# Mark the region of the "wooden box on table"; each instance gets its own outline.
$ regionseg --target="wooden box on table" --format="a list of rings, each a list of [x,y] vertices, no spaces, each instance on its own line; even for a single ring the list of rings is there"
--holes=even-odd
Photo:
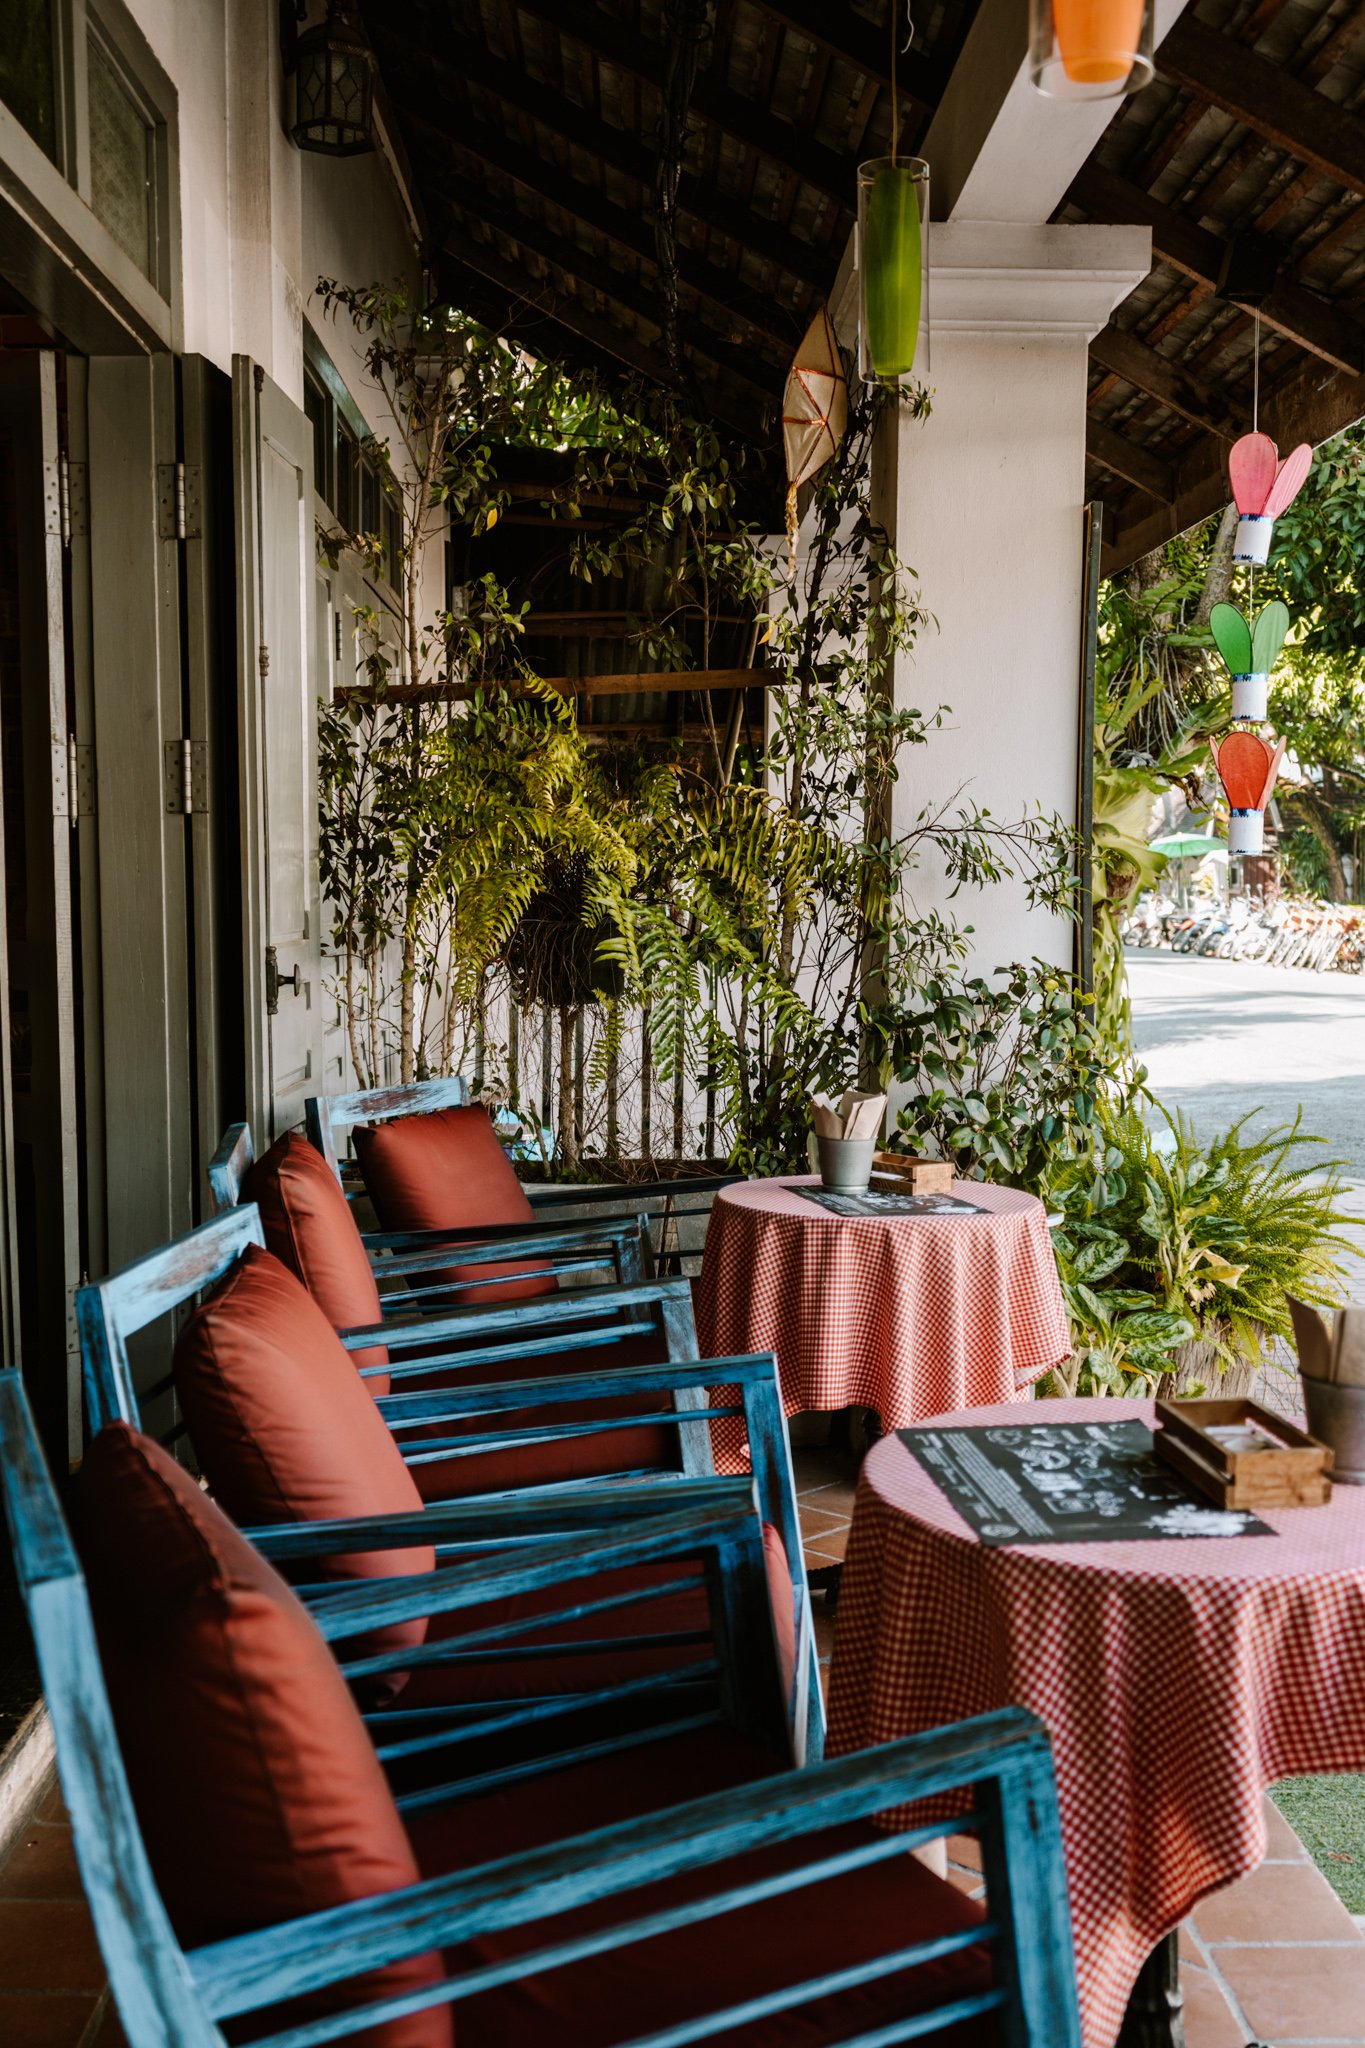
[[[954,1170],[951,1162],[878,1150],[873,1159],[873,1176],[894,1181],[898,1192],[915,1196],[951,1193],[954,1177]]]
[[[1156,1453],[1171,1468],[1224,1508],[1242,1509],[1324,1505],[1330,1498],[1333,1451],[1285,1418],[1248,1399],[1199,1399],[1179,1402],[1157,1401]],[[1235,1430],[1271,1440],[1265,1448],[1239,1448],[1221,1435]]]

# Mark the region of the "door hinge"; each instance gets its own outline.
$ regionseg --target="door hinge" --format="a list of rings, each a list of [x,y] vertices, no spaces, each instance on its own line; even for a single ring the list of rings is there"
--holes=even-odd
[[[74,824],[79,818],[95,816],[95,769],[93,744],[79,744],[71,734],[64,740],[53,740],[51,747],[53,817],[70,819]]]
[[[176,462],[157,465],[158,491],[158,536],[162,539],[187,540],[200,538],[202,529],[201,472],[197,466]]]
[[[74,821],[96,815],[95,751],[92,743],[78,743],[73,734],[69,735],[66,748],[67,760],[68,816]]]
[[[277,948],[270,944],[265,950],[265,984],[267,1013],[271,1015],[277,1014],[279,1007],[279,993],[282,988],[290,988],[296,997],[302,993],[301,968],[296,964],[291,976],[282,975],[279,970]]]
[[[53,464],[45,465],[48,473],[45,492],[48,532],[60,538],[63,548],[70,548],[73,535],[84,537],[88,530],[87,497],[87,472],[85,463],[72,462],[63,450]]]
[[[206,813],[209,807],[206,743],[183,739],[165,741],[163,751],[164,767],[165,808],[168,813],[189,815]]]

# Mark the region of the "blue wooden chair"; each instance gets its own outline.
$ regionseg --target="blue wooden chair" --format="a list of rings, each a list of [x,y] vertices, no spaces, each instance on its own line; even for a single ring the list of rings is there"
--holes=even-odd
[[[588,1762],[540,1756],[529,1766],[539,1834],[531,1848],[188,1949],[178,1941],[152,1872],[117,1739],[79,1563],[44,1464],[17,1373],[0,1372],[0,1486],[49,1706],[81,1875],[130,2048],[225,2048],[224,2022],[269,2013],[271,2048],[305,2048],[405,2014],[449,2003],[471,2048],[527,2048],[545,2037],[541,2022],[510,2032],[474,2000],[501,1985],[545,1984],[556,1970],[614,1956],[593,1980],[603,2042],[611,2040],[613,1972],[636,1957],[635,1945],[701,1928],[707,1954],[752,1968],[742,1917],[775,1900],[785,1943],[742,1993],[715,1995],[701,1966],[680,1987],[650,1969],[667,1945],[641,1950],[635,1982],[655,2048],[683,2048],[822,2001],[831,2048],[922,2038],[992,2014],[1002,2048],[1080,2048],[1057,1799],[1046,1732],[1034,1717],[1013,1708],[801,1771],[771,1770],[721,1791],[658,1807],[561,1839],[551,1818]],[[844,1966],[823,1940],[822,1886],[884,1866],[888,1884],[907,1871],[906,1848],[963,1829],[980,1834],[987,1893],[984,1922],[966,1922],[959,1902],[955,1932],[929,1936],[894,1918]],[[364,2006],[279,2015],[281,2004],[351,1982],[359,1970],[435,1951],[446,1961],[417,1987]],[[462,1592],[457,1568],[425,1579],[422,1596],[477,1604],[491,1578],[529,1590],[563,1583],[563,1547],[529,1544],[512,1558],[478,1561],[478,1586]],[[695,1552],[696,1535],[666,1518],[584,1541],[597,1566]],[[334,1639],[411,1607],[416,1590],[377,1583],[316,1618]],[[936,2009],[902,1989],[906,1972],[975,1950],[990,1944],[991,1976],[948,1977]],[[903,2017],[873,2032],[841,2030],[837,2002],[862,1988],[882,1987],[884,2003],[903,2001]],[[932,1797],[946,1817],[899,1833],[863,1825],[875,1815]],[[460,1779],[404,1795],[404,1817],[472,1789]],[[640,1735],[643,1757],[668,1735],[655,1729]],[[744,1544],[743,1516],[718,1541]]]
[[[467,1371],[471,1381],[382,1395],[375,1402],[410,1466],[446,1463],[650,1424],[668,1431],[677,1447],[671,1467],[615,1474],[617,1482],[655,1483],[714,1477],[710,1424],[724,1417],[744,1417],[759,1513],[780,1535],[793,1578],[797,1656],[790,1720],[795,1753],[819,1755],[823,1745],[824,1717],[789,1443],[772,1354],[715,1361],[697,1360],[688,1283],[675,1280],[596,1288],[440,1313],[414,1322],[346,1332],[340,1341],[354,1351],[382,1341],[391,1353],[387,1367],[359,1368],[361,1375],[387,1372],[391,1381]],[[141,1331],[192,1302],[228,1275],[248,1245],[264,1243],[256,1206],[241,1203],[175,1241],[76,1293],[89,1428],[119,1419],[172,1443],[185,1433],[174,1418],[159,1428],[143,1419],[173,1392],[169,1376],[139,1394],[129,1346]],[[604,1352],[653,1328],[665,1362],[485,1381],[475,1375],[562,1354]],[[593,1415],[592,1403],[639,1396],[632,1413]],[[530,1493],[568,1492],[600,1481],[559,1482]],[[734,1393],[718,1404],[710,1392],[721,1385]],[[533,1413],[535,1421],[500,1421]],[[423,1353],[404,1361],[405,1348]]]
[[[458,1249],[460,1266],[529,1260],[561,1280],[607,1271],[620,1285],[653,1277],[648,1218],[640,1214],[598,1218],[589,1223],[531,1223],[425,1231],[367,1232],[355,1227],[381,1287],[386,1314],[405,1314],[449,1301],[455,1289],[440,1276],[451,1264],[451,1250]],[[221,1214],[244,1200],[245,1183],[256,1157],[249,1123],[230,1125],[208,1165],[207,1174],[215,1214]],[[462,1278],[457,1292],[462,1299],[478,1289],[478,1279]],[[497,1287],[500,1278],[494,1274],[487,1284]]]
[[[346,1136],[357,1123],[376,1123],[470,1103],[469,1090],[461,1077],[455,1076],[388,1088],[356,1091],[309,1098],[305,1104],[305,1127],[311,1140],[350,1190],[358,1186],[345,1155]],[[666,1245],[669,1226],[679,1216],[678,1200],[691,1195],[710,1195],[744,1177],[735,1173],[631,1184],[585,1184],[561,1188],[541,1188],[526,1182],[523,1189],[533,1209],[549,1211],[564,1207],[605,1208],[629,1203],[631,1214],[661,1218],[660,1244],[654,1255],[656,1269],[681,1272],[680,1253]]]

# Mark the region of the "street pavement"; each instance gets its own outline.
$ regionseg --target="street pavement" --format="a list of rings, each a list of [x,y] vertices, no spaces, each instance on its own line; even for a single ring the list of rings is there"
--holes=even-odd
[[[1290,1122],[1301,1109],[1304,1134],[1328,1141],[1304,1156],[1335,1159],[1352,1185],[1347,1206],[1360,1217],[1361,1262],[1351,1281],[1351,1295],[1365,1301],[1365,978],[1132,949],[1126,955],[1137,1050],[1148,1071],[1148,1085],[1159,1101],[1189,1117],[1198,1136],[1207,1140],[1250,1111],[1255,1134]]]

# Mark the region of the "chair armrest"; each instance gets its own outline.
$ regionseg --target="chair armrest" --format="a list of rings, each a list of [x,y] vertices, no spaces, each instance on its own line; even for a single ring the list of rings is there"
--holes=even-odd
[[[283,1562],[315,1556],[449,1544],[474,1547],[603,1529],[644,1518],[689,1511],[725,1515],[745,1508],[756,1511],[753,1481],[747,1477],[696,1479],[680,1477],[665,1484],[602,1484],[552,1496],[494,1497],[435,1503],[411,1513],[356,1517],[329,1521],[256,1526],[243,1533],[269,1559]]]
[[[689,1178],[684,1180],[613,1184],[596,1183],[575,1187],[539,1188],[533,1184],[521,1183],[533,1208],[616,1202],[639,1202],[655,1214],[669,1201],[687,1194],[713,1194],[723,1188],[743,1181],[747,1177],[737,1173]]]
[[[518,1256],[561,1248],[571,1251],[599,1246],[612,1246],[633,1240],[643,1228],[645,1219],[636,1215],[557,1224],[537,1219],[514,1224],[470,1226],[455,1229],[364,1233],[363,1240],[369,1253],[385,1252],[388,1256],[370,1260],[379,1275],[424,1269],[420,1264],[407,1265],[411,1258],[437,1267],[450,1264],[449,1248],[460,1248],[460,1263],[468,1263],[466,1248],[490,1247],[485,1256],[492,1256],[492,1248],[511,1244]]]
[[[999,1785],[1009,1803],[1009,1890],[1018,1900],[1052,1907],[1047,1933],[1061,1953],[1029,1958],[1027,1967],[1046,1974],[1056,2028],[1020,2035],[1055,2048],[1079,2048],[1073,1991],[1065,1995],[1071,1952],[1050,1750],[1043,1723],[1019,1708],[1010,1708],[805,1769],[792,1771],[552,1844],[194,1950],[187,1956],[192,1977],[216,2019],[282,2002],[404,1956],[445,1949],[636,1891],[646,1886],[931,1797],[977,1785]],[[732,1869],[725,1889],[628,1921],[625,1939],[660,1932],[795,1889],[803,1875],[780,1871],[737,1883]],[[461,1993],[621,1945],[622,1929],[599,1928],[471,1970],[455,1980]],[[888,1860],[913,1844],[976,1822],[961,1814],[923,1828],[881,1835],[870,1829],[863,1849],[839,1862]],[[998,1922],[969,1930],[973,1942],[1001,1933]],[[996,1989],[976,2011],[1000,2005],[1007,1993]],[[832,1874],[814,1860],[803,1881]],[[908,1967],[905,1951],[897,1951],[896,1968]]]
[[[718,1359],[676,1362],[618,1369],[607,1374],[583,1372],[503,1382],[474,1384],[376,1397],[376,1405],[390,1427],[417,1426],[459,1415],[477,1415],[581,1403],[595,1399],[618,1399],[624,1395],[706,1390],[713,1385],[773,1384],[777,1367],[772,1353]],[[696,1421],[704,1411],[680,1412],[679,1421]],[[634,1428],[641,1417],[628,1415],[620,1419]]]
[[[384,1579],[356,1580],[310,1599],[308,1611],[326,1639],[334,1640],[417,1617],[459,1612],[530,1593],[559,1590],[572,1581],[597,1578],[605,1572],[696,1556],[699,1549],[744,1546],[762,1542],[751,1499],[746,1494],[719,1510],[710,1504],[637,1519],[618,1529],[589,1528],[526,1543],[505,1556],[485,1556],[473,1563],[446,1563],[433,1572]],[[401,1666],[411,1660],[412,1651],[384,1660]],[[488,1633],[510,1633],[527,1624],[513,1622]],[[530,1616],[529,1626],[545,1627],[546,1615]]]
[[[677,1303],[690,1307],[690,1291],[686,1280],[665,1280],[561,1290],[554,1294],[483,1306],[476,1304],[396,1325],[383,1323],[339,1331],[342,1343],[349,1351],[385,1344],[389,1349],[421,1346],[424,1351],[444,1340],[503,1334],[521,1335],[528,1329],[554,1325],[581,1317],[597,1317],[612,1311]],[[423,1359],[423,1371],[436,1371],[460,1362],[458,1353],[448,1358]],[[575,1340],[571,1335],[565,1348],[570,1348]]]

